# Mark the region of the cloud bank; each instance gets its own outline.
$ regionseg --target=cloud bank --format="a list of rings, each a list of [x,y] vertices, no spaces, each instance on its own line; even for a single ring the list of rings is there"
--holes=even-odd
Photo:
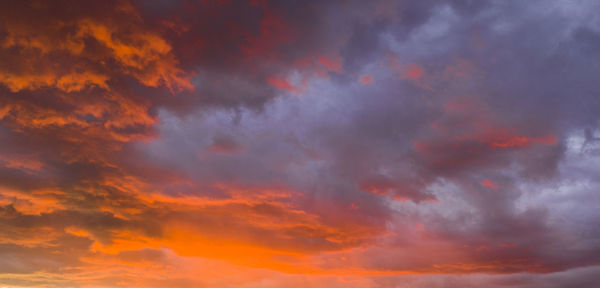
[[[595,77],[600,73],[600,20],[594,12],[600,9],[595,1],[267,1],[190,0],[172,1],[27,1],[0,3],[0,284],[10,287],[595,287],[600,263],[600,178],[600,88]]]

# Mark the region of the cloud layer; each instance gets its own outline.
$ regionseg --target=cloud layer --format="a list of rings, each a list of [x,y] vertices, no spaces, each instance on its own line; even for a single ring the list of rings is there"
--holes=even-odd
[[[0,286],[18,287],[595,287],[600,263],[600,197],[600,144],[600,88],[595,78],[600,72],[600,19],[593,13],[600,8],[594,1],[332,1],[156,1],[31,1],[0,3],[0,144]]]

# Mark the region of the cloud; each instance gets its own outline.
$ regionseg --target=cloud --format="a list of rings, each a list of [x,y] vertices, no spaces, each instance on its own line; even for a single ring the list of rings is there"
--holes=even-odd
[[[597,222],[599,107],[596,82],[600,25],[593,13],[599,4],[584,1],[578,5],[539,2],[405,1],[346,2],[204,1],[114,1],[90,3],[24,1],[0,4],[0,232],[0,286],[68,287],[323,287],[591,287],[596,281],[599,250]]]

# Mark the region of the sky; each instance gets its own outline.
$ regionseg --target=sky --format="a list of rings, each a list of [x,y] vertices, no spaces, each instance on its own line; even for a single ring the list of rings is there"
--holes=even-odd
[[[228,287],[259,288],[290,287],[413,288],[593,288],[600,283],[600,20],[598,0],[459,1],[415,0],[276,1],[272,0],[123,0],[86,1],[62,0],[0,1],[0,287]]]

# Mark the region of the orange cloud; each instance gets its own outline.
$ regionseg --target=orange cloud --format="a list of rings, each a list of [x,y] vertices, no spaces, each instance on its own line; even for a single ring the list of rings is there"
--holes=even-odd
[[[108,89],[106,82],[109,80],[107,76],[86,71],[81,73],[72,73],[60,76],[55,74],[35,75],[13,75],[6,72],[1,74],[0,75],[0,83],[4,84],[11,92],[18,92],[25,89],[29,89],[31,90],[48,87],[54,87],[68,93],[69,92],[80,91],[86,88],[95,86],[101,88]]]

